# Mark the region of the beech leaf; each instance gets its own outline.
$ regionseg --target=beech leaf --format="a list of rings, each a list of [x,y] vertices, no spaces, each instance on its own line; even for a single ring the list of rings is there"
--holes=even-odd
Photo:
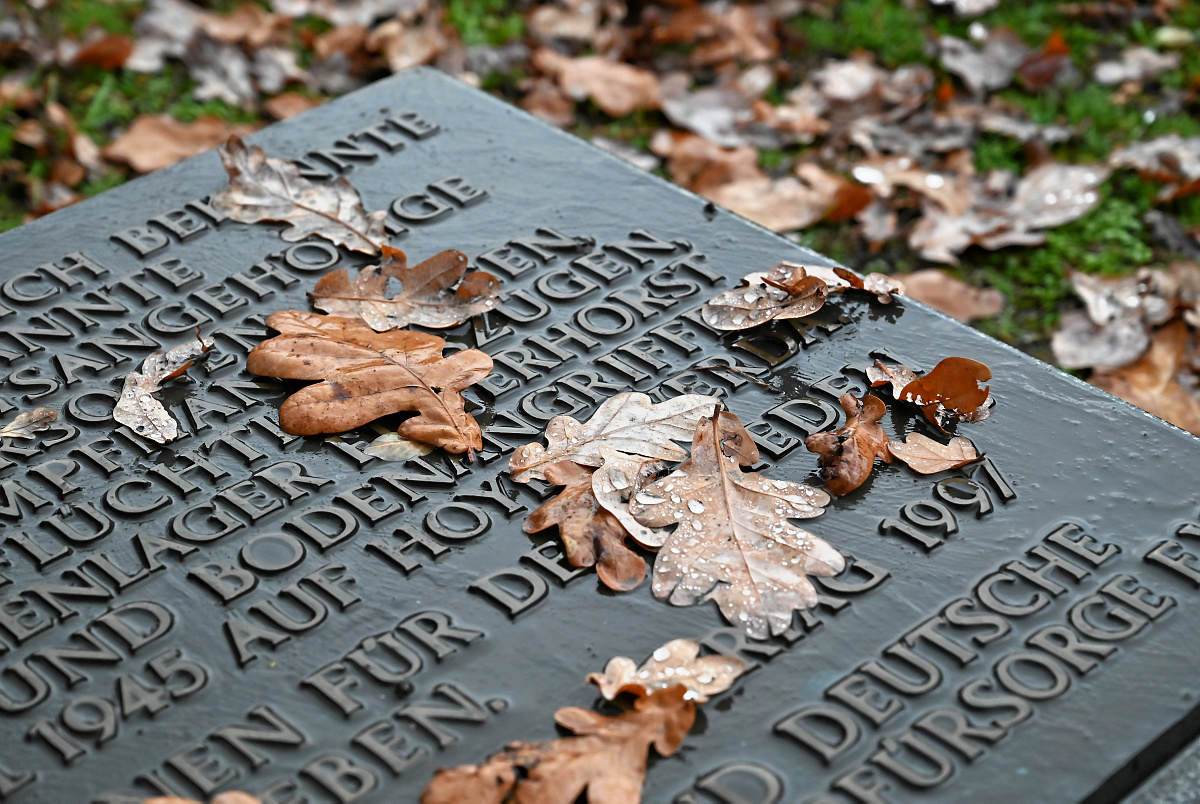
[[[513,481],[523,483],[533,479],[546,479],[543,468],[564,458],[593,468],[602,464],[600,446],[606,446],[622,454],[660,460],[679,461],[687,458],[687,451],[673,442],[690,439],[698,420],[711,414],[719,401],[713,397],[694,394],[683,395],[656,404],[645,394],[627,391],[605,401],[585,424],[567,415],[555,416],[546,427],[547,447],[534,443],[517,448],[511,456],[509,470]]]
[[[488,374],[492,367],[491,358],[477,349],[467,349],[443,358],[444,339],[433,334],[405,330],[377,333],[359,319],[287,310],[274,313],[265,322],[280,334],[256,346],[247,357],[247,368],[255,374],[291,379],[321,381],[293,393],[280,407],[280,427],[290,434],[303,435],[345,432],[395,412],[414,412],[419,414],[400,423],[397,435],[456,453],[472,453],[482,448],[482,429],[466,410],[462,391]]]
[[[160,401],[151,395],[161,390],[162,383],[181,375],[191,366],[195,359],[212,348],[214,344],[214,338],[198,338],[165,351],[156,351],[146,357],[140,371],[133,371],[126,376],[121,395],[118,399],[113,412],[114,420],[129,427],[137,434],[161,444],[174,440],[178,435],[178,424],[170,415]]]
[[[568,460],[564,460],[545,466],[545,477],[548,482],[566,487],[559,494],[542,505],[526,518],[523,528],[526,533],[534,533],[557,524],[568,562],[575,567],[596,567],[597,575],[606,586],[617,591],[627,591],[636,587],[644,580],[646,573],[645,560],[625,545],[626,530],[610,512],[602,508],[592,490],[593,469]]]
[[[381,265],[364,267],[353,281],[346,269],[339,269],[323,277],[310,295],[316,308],[332,314],[359,316],[373,329],[380,332],[413,325],[440,329],[455,326],[475,315],[493,310],[498,302],[498,280],[491,274],[481,271],[467,272],[468,259],[461,251],[445,250],[408,269],[402,251]],[[390,299],[385,296],[389,278],[400,280],[403,289]],[[449,290],[461,281],[457,290]]]
[[[791,481],[771,480],[755,472],[743,473],[740,466],[758,463],[759,450],[735,414],[722,411],[697,423],[689,460],[668,476],[650,484],[636,496],[631,510],[639,522],[651,527],[677,526],[662,546],[654,565],[653,590],[655,596],[680,607],[715,600],[726,618],[755,639],[781,634],[790,628],[794,610],[816,606],[817,593],[806,575],[833,576],[845,569],[844,558],[823,540],[790,524],[787,519],[819,517],[830,498],[824,491]]]
[[[656,650],[640,667],[631,659],[621,656],[610,659],[603,673],[590,673],[586,680],[597,685],[605,699],[611,700],[626,692],[642,697],[674,685],[683,685],[688,689],[684,699],[700,703],[706,702],[710,697],[726,690],[746,671],[745,662],[735,657],[718,654],[699,657],[700,645],[691,639],[678,639],[667,643]]]
[[[20,414],[2,428],[0,428],[0,437],[34,439],[34,433],[47,429],[58,417],[57,410],[45,407],[39,407],[31,411]]]
[[[661,756],[671,756],[679,747],[695,720],[695,703],[684,698],[688,691],[684,685],[675,685],[638,699],[631,710],[613,718],[577,707],[564,707],[555,712],[556,723],[576,735],[536,744],[513,743],[481,765],[439,770],[421,795],[420,804],[573,804],[586,791],[588,804],[639,804],[645,775],[649,748],[653,746]]]
[[[739,330],[749,328],[777,318],[796,318],[811,315],[821,308],[829,291],[829,285],[819,277],[809,275],[804,266],[782,263],[765,272],[753,272],[743,277],[741,286],[720,292],[702,307],[702,316],[706,324],[720,330]]]
[[[806,438],[805,445],[808,450],[819,455],[820,476],[825,480],[825,487],[831,494],[844,495],[857,488],[868,478],[877,456],[889,463],[890,457],[887,449],[888,439],[878,422],[886,412],[886,405],[878,397],[866,395],[860,400],[848,392],[839,398],[839,403],[847,415],[847,423],[837,430],[814,434]]]
[[[951,439],[948,444],[943,444],[922,434],[913,432],[909,434],[904,442],[889,442],[887,446],[892,456],[904,463],[919,474],[932,474],[966,465],[980,458],[973,443],[965,437],[956,437]]]
[[[322,185],[302,177],[296,165],[288,160],[267,157],[260,147],[246,145],[239,137],[234,136],[218,151],[231,181],[227,188],[213,195],[209,203],[217,211],[239,222],[283,221],[291,226],[280,234],[285,241],[296,242],[314,234],[350,250],[378,256],[387,237],[384,227],[384,211],[366,214],[359,194],[344,177]],[[390,246],[382,249],[391,252]]]
[[[906,385],[895,399],[913,404],[921,408],[927,419],[943,430],[948,423],[959,421],[972,422],[984,420],[994,401],[990,398],[990,387],[979,388],[979,383],[989,380],[992,376],[989,367],[979,362],[965,357],[950,357],[941,361],[928,373]]]

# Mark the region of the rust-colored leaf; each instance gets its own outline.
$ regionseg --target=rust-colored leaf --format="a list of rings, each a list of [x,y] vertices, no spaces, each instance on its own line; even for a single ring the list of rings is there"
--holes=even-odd
[[[534,533],[557,524],[568,562],[575,567],[596,567],[599,578],[606,586],[617,591],[627,591],[639,585],[646,576],[645,560],[626,546],[624,540],[627,534],[624,528],[611,513],[601,507],[592,489],[593,469],[568,460],[564,460],[546,466],[544,472],[547,482],[565,487],[557,496],[547,501],[526,518],[523,528],[526,533]]]
[[[896,277],[905,285],[905,295],[965,323],[976,319],[994,317],[1004,309],[1005,296],[999,290],[975,288],[939,269],[923,269],[910,274]]]
[[[806,575],[832,576],[844,570],[844,558],[823,540],[790,524],[789,519],[819,517],[830,498],[824,491],[791,481],[771,480],[755,472],[743,473],[740,466],[758,463],[759,450],[735,414],[722,411],[697,423],[689,460],[668,476],[650,484],[634,498],[633,513],[640,523],[656,528],[676,525],[654,562],[653,594],[679,607],[715,600],[726,618],[755,639],[781,634],[790,628],[794,610],[811,608],[817,601],[816,591]]]
[[[47,429],[58,417],[57,410],[45,407],[39,407],[31,411],[20,414],[0,429],[0,437],[34,439],[34,433]]]
[[[462,391],[491,372],[492,359],[477,349],[467,349],[443,358],[444,339],[432,334],[405,330],[377,333],[359,319],[287,310],[271,314],[266,323],[281,334],[257,345],[247,357],[247,367],[252,373],[289,379],[321,381],[292,394],[280,407],[280,426],[287,432],[298,435],[344,432],[396,412],[414,412],[419,414],[400,423],[397,435],[445,449],[449,452],[472,454],[482,447],[482,430],[465,408]]]
[[[613,700],[623,693],[631,693],[639,698],[674,685],[682,685],[688,688],[684,698],[702,704],[711,696],[727,690],[745,672],[746,664],[739,658],[718,654],[700,657],[700,645],[691,639],[678,639],[669,642],[656,650],[640,667],[631,659],[621,656],[610,659],[603,673],[590,673],[586,680],[597,685],[606,700]]]
[[[402,251],[380,265],[364,267],[353,281],[346,269],[336,270],[323,277],[310,295],[316,307],[330,314],[359,316],[373,329],[380,332],[413,325],[440,329],[455,326],[475,315],[493,310],[498,302],[496,277],[484,271],[467,272],[468,258],[459,250],[445,250],[408,269]],[[403,289],[390,299],[386,297],[388,279],[398,279]]]
[[[280,234],[285,241],[296,242],[314,234],[351,250],[378,256],[387,237],[384,227],[384,211],[366,214],[357,191],[343,177],[320,185],[302,177],[296,165],[285,159],[269,158],[258,146],[248,146],[236,135],[219,151],[230,178],[229,187],[215,194],[209,202],[215,209],[239,222],[283,221],[291,226]]]
[[[797,318],[813,314],[824,305],[830,287],[821,278],[810,276],[804,266],[782,263],[765,272],[755,272],[744,276],[739,287],[720,292],[702,307],[702,317],[709,326],[724,330],[737,330],[746,329],[776,318]]]
[[[972,359],[960,357],[950,357],[941,361],[928,374],[915,380],[904,387],[896,398],[920,407],[929,421],[944,429],[947,424],[954,421],[979,421],[985,418],[991,405],[990,387],[979,388],[979,383],[991,379],[991,372],[986,365]]]
[[[685,699],[687,687],[675,685],[636,700],[633,709],[613,718],[574,706],[556,711],[556,722],[576,736],[535,744],[513,743],[481,765],[439,770],[422,794],[420,804],[574,804],[586,790],[588,804],[639,804],[649,750],[652,745],[662,757],[675,753],[695,721],[695,704]]]
[[[124,65],[133,50],[133,42],[128,36],[121,34],[109,33],[83,44],[75,55],[73,62],[74,67],[89,66],[115,72]]]
[[[232,134],[242,134],[251,132],[255,126],[233,126],[226,121],[212,115],[205,115],[190,123],[182,123],[167,115],[142,115],[135,119],[128,129],[105,148],[102,153],[106,159],[127,164],[140,173],[146,173],[168,166],[226,142]]]
[[[873,295],[881,302],[886,304],[892,302],[892,294],[903,295],[905,288],[901,281],[885,274],[875,272],[869,273],[861,278],[853,272],[836,266],[833,270],[837,276],[847,282],[852,289],[862,290]]]
[[[594,467],[602,465],[601,447],[605,446],[624,454],[658,460],[681,461],[687,457],[687,451],[674,442],[690,438],[698,421],[711,413],[719,402],[716,398],[694,394],[683,395],[655,404],[645,393],[621,393],[605,401],[585,424],[567,415],[556,416],[546,427],[547,447],[534,443],[517,448],[511,456],[509,470],[513,481],[523,483],[533,479],[545,479],[544,468],[563,459]]]
[[[904,442],[889,442],[888,449],[892,456],[904,463],[919,474],[931,474],[963,466],[980,458],[973,443],[965,437],[956,437],[951,439],[948,444],[943,444],[919,433],[909,433]]]
[[[175,347],[165,352],[156,351],[146,357],[140,371],[130,372],[126,377],[121,395],[118,399],[113,412],[114,420],[129,427],[137,434],[161,444],[174,440],[178,435],[178,425],[159,400],[151,395],[161,390],[162,383],[182,375],[198,357],[213,348],[214,338],[202,338],[198,335],[196,339]]]
[[[869,476],[877,456],[887,462],[891,460],[887,448],[888,438],[878,422],[886,412],[886,405],[877,397],[866,395],[860,400],[847,392],[839,398],[839,403],[847,415],[847,423],[837,430],[813,434],[806,439],[805,445],[808,450],[819,455],[820,474],[824,480],[826,490],[835,495],[843,495],[858,488]]]

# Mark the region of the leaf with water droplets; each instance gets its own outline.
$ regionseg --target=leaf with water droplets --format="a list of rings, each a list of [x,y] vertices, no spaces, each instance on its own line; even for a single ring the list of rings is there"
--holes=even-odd
[[[174,440],[178,435],[178,424],[170,415],[160,401],[151,395],[161,390],[162,383],[182,375],[195,360],[214,346],[214,338],[200,338],[198,334],[196,339],[175,347],[165,352],[157,350],[146,357],[140,371],[133,371],[126,376],[121,395],[118,399],[113,412],[114,420],[129,427],[137,434],[161,444]]]
[[[745,662],[735,657],[718,654],[699,657],[700,645],[691,639],[678,639],[667,643],[656,650],[640,667],[631,659],[621,656],[611,658],[603,673],[590,673],[586,681],[596,684],[605,698],[611,701],[624,692],[640,697],[674,685],[684,685],[688,691],[684,698],[703,704],[711,696],[727,690],[746,670]]]
[[[697,423],[689,460],[668,476],[648,485],[633,501],[632,513],[641,524],[657,528],[677,524],[655,559],[653,583],[654,596],[681,607],[714,599],[727,619],[756,639],[783,633],[791,626],[793,611],[816,606],[817,593],[806,575],[833,576],[845,569],[844,558],[823,540],[790,524],[788,519],[819,517],[830,498],[824,491],[791,481],[771,480],[755,472],[743,473],[740,466],[758,463],[758,448],[736,416],[722,411]]]
[[[548,482],[566,487],[558,494],[526,517],[523,528],[526,533],[534,533],[557,524],[568,562],[575,567],[596,567],[598,577],[606,586],[617,591],[627,591],[639,585],[646,576],[645,560],[625,545],[626,530],[613,514],[601,507],[593,491],[593,469],[566,459],[546,466],[544,474]]]
[[[315,235],[354,251],[374,255],[391,253],[384,227],[384,210],[367,215],[355,188],[343,177],[320,185],[301,176],[297,165],[285,159],[269,158],[258,146],[248,146],[238,137],[234,136],[218,151],[230,180],[229,187],[213,195],[209,203],[214,209],[239,222],[283,221],[291,225],[280,234],[285,241],[294,242]]]
[[[638,522],[629,511],[633,499],[642,489],[644,483],[666,467],[665,463],[638,457],[630,457],[601,444],[600,453],[603,463],[592,475],[592,490],[600,506],[612,514],[630,535],[644,547],[655,549],[661,547],[667,535],[666,531],[647,527]]]
[[[990,388],[985,386],[981,390],[979,383],[989,380],[992,376],[989,368],[981,362],[962,357],[950,357],[941,361],[927,374],[907,384],[896,397],[897,401],[907,402],[921,408],[927,419],[944,431],[947,424],[955,422],[978,422],[986,418],[994,401],[990,396]]]
[[[847,423],[837,430],[813,434],[805,440],[807,450],[819,454],[820,473],[829,492],[840,496],[856,489],[868,478],[876,457],[891,461],[887,448],[888,439],[878,422],[886,412],[886,405],[878,397],[866,395],[860,400],[848,392],[839,398],[839,403],[847,415]]]
[[[570,460],[583,465],[598,467],[603,461],[599,449],[604,446],[623,454],[658,460],[680,461],[687,457],[687,451],[674,442],[686,440],[691,437],[697,421],[711,414],[719,401],[714,397],[691,394],[679,396],[656,404],[645,394],[629,392],[619,394],[605,401],[585,424],[567,415],[556,416],[546,427],[547,447],[535,443],[518,447],[511,456],[509,470],[513,481],[524,483],[532,479],[545,479],[544,468],[560,460]]]
[[[782,263],[765,272],[753,272],[743,277],[741,286],[718,293],[703,306],[701,313],[706,324],[720,330],[740,330],[750,328],[776,318],[795,318],[811,315],[823,306],[831,287],[824,279],[809,274],[805,267],[788,263]]]
[[[58,417],[58,411],[45,407],[40,407],[33,410],[19,415],[11,422],[0,429],[0,437],[34,439],[34,433],[47,429]]]
[[[899,398],[900,392],[910,383],[917,379],[917,375],[906,366],[896,363],[886,363],[877,359],[872,366],[867,367],[866,374],[873,388],[890,384],[893,398]]]
[[[373,329],[380,332],[413,325],[440,329],[455,326],[475,315],[493,310],[499,301],[497,293],[498,280],[491,274],[481,271],[467,272],[468,258],[461,251],[445,250],[410,268],[406,267],[406,256],[400,251],[380,265],[364,267],[353,281],[346,269],[339,269],[324,276],[310,295],[316,308],[332,314],[359,316]],[[398,279],[403,289],[389,300],[386,296],[388,279]],[[457,283],[458,289],[450,291]]]
[[[834,272],[849,284],[850,288],[863,291],[872,294],[883,304],[891,303],[893,294],[900,295],[904,293],[904,284],[899,280],[888,275],[876,272],[869,273],[861,278],[853,272],[843,268],[835,267]]]
[[[931,474],[963,466],[981,458],[973,443],[965,437],[953,437],[948,444],[943,444],[919,433],[909,433],[904,442],[889,442],[887,446],[892,456],[904,463],[919,474]]]

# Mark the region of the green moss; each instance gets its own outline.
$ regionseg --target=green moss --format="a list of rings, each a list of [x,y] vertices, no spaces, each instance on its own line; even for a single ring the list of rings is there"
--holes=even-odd
[[[917,11],[893,0],[845,0],[836,5],[829,20],[803,15],[791,21],[792,28],[806,40],[809,50],[827,56],[847,56],[854,50],[869,50],[882,65],[893,68],[909,63],[929,61],[923,47],[923,18]]]
[[[980,173],[999,169],[1012,171],[1019,174],[1023,172],[1024,156],[1024,146],[1013,138],[982,132],[974,144],[974,160],[976,171]]]
[[[43,19],[54,24],[61,31],[74,37],[78,36],[93,28],[99,28],[110,33],[132,34],[134,22],[146,5],[139,0],[61,0],[42,12]]]
[[[464,45],[468,46],[481,45],[499,46],[524,35],[524,20],[515,3],[505,0],[449,0],[446,5],[446,19],[457,30]]]

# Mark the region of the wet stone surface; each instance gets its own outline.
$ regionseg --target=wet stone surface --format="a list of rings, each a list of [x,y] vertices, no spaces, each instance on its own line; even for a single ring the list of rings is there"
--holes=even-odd
[[[271,802],[414,802],[436,768],[478,762],[510,741],[554,738],[553,710],[598,700],[582,679],[618,654],[642,660],[666,641],[687,636],[754,662],[754,668],[706,707],[679,755],[650,764],[644,800],[673,804],[1003,800],[1118,800],[1195,734],[1200,645],[1197,475],[1200,457],[1195,439],[911,301],[884,307],[841,296],[811,319],[772,322],[747,333],[713,333],[697,312],[714,293],[782,260],[825,261],[443,76],[425,71],[388,80],[253,136],[270,154],[298,159],[312,178],[348,177],[371,210],[386,209],[393,242],[416,260],[456,247],[504,281],[502,309],[449,332],[449,342],[493,354],[497,371],[468,393],[485,428],[485,451],[474,464],[436,452],[417,462],[385,463],[362,452],[372,428],[334,438],[291,438],[275,425],[283,384],[244,373],[245,352],[264,337],[263,317],[276,309],[309,309],[305,294],[328,269],[366,264],[321,242],[283,243],[274,226],[225,223],[200,201],[226,184],[216,154],[207,154],[3,235],[0,315],[0,417],[44,404],[62,415],[38,440],[0,445],[0,800],[7,802],[129,802],[166,791],[196,798],[240,788]],[[804,526],[848,557],[843,575],[817,581],[824,601],[779,638],[748,641],[711,604],[679,609],[653,599],[647,584],[623,595],[600,589],[594,574],[563,566],[556,541],[522,534],[521,522],[548,490],[510,482],[504,470],[513,447],[535,440],[555,413],[585,417],[609,395],[636,388],[660,399],[691,392],[720,394],[758,440],[770,477],[815,483],[816,458],[801,445],[805,435],[840,424],[836,397],[865,389],[864,368],[878,349],[922,370],[953,354],[989,364],[997,406],[988,421],[963,430],[989,458],[983,465],[922,477],[894,462]],[[164,392],[181,437],[161,449],[115,426],[109,415],[122,378],[151,351],[188,340],[197,324],[217,341],[213,358]],[[921,426],[906,412],[889,412],[882,424],[895,440]]]

